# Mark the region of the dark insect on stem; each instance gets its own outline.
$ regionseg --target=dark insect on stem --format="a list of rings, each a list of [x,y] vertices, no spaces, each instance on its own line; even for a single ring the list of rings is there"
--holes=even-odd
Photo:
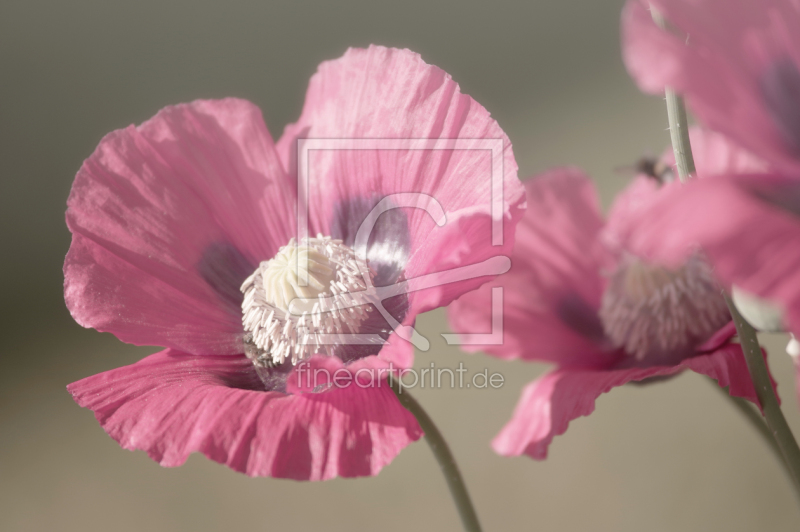
[[[642,174],[654,179],[659,183],[663,184],[672,181],[674,178],[674,173],[672,167],[664,163],[660,159],[653,157],[642,157],[635,163],[634,168],[637,173]]]

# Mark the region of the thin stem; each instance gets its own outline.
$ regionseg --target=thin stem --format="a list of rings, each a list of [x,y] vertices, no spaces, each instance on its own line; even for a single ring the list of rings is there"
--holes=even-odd
[[[746,322],[734,305],[730,297],[726,295],[726,302],[733,318],[748,368],[752,378],[758,400],[768,427],[780,450],[785,462],[786,467],[794,480],[795,485],[800,491],[800,449],[792,432],[780,408],[757,337],[756,332],[750,324]]]
[[[725,293],[725,299],[735,324],[747,365],[766,424],[783,457],[785,465],[800,493],[800,449],[788,424],[780,408],[762,353],[755,330],[740,314],[729,296]],[[683,183],[695,173],[695,169],[689,137],[685,111],[682,99],[667,88],[667,107],[670,131],[675,156],[680,178]],[[660,13],[651,6],[652,17],[659,27],[666,29],[666,24]]]
[[[425,434],[425,439],[429,445],[442,471],[462,521],[464,529],[469,532],[481,532],[479,521],[462,476],[455,460],[444,438],[432,420],[417,401],[411,396],[407,390],[402,389],[397,380],[390,377],[389,384],[402,405],[414,415]]]
[[[785,464],[782,453],[769,429],[760,413],[754,408],[750,402],[743,398],[730,395],[728,387],[722,388],[714,379],[707,379],[714,389],[718,390],[725,397],[745,416],[752,426],[759,434],[775,455],[781,465]]]
[[[690,147],[689,140],[687,118],[683,99],[676,94],[671,88],[665,88],[665,96],[668,112],[676,117],[676,126],[670,125],[670,134],[675,156],[678,173],[680,181],[685,183],[694,175],[696,170],[692,152]]]
[[[751,425],[761,436],[763,441],[768,445],[781,466],[784,472],[794,486],[796,495],[800,498],[800,485],[795,480],[790,471],[786,466],[782,452],[777,443],[770,430],[767,426],[764,419],[751,403],[743,398],[730,395],[728,387],[722,388],[714,379],[708,379],[714,388],[731,401],[738,410],[747,418]]]
[[[669,129],[680,182],[686,182],[695,174],[696,170],[689,138],[687,117],[683,100],[675,91],[668,87],[664,90],[669,120]],[[656,24],[662,29],[666,29],[666,23],[660,12],[655,8],[651,6],[651,15]]]

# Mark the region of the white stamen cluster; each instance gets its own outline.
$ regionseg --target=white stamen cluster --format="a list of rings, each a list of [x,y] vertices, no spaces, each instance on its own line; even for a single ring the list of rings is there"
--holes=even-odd
[[[731,319],[726,304],[707,264],[701,258],[693,257],[681,268],[674,270],[649,265],[635,258],[627,258],[612,275],[602,300],[600,315],[606,335],[619,347],[638,359],[688,356],[689,350],[707,339]]]
[[[374,294],[374,287],[368,290],[363,275],[373,275],[366,262],[341,241],[317,234],[317,238],[304,238],[298,243],[293,239],[279,250],[275,257],[260,264],[253,274],[244,281],[241,290],[244,294],[243,308],[243,326],[255,348],[248,351],[248,355],[257,366],[270,367],[281,364],[288,358],[294,364],[303,359],[325,350],[329,343],[321,343],[318,335],[337,335],[345,333],[356,333],[370,310],[368,302]]]

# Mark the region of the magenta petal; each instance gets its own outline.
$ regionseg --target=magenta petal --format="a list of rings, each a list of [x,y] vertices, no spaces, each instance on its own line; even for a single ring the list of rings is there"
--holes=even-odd
[[[678,32],[659,30],[653,22],[649,10],[650,0],[629,0],[623,13],[622,32],[623,54],[628,70],[644,91],[663,95],[664,86],[671,86],[686,96],[690,108],[705,125],[730,137],[762,158],[785,168],[798,169],[800,149],[800,104],[797,100],[797,91],[800,87],[800,9],[797,4],[783,0],[657,0],[652,2]]]
[[[602,394],[633,380],[641,380],[652,376],[672,374],[681,371],[679,367],[652,367],[620,370],[558,369],[547,374],[526,386],[510,420],[492,442],[492,446],[497,453],[506,456],[518,456],[524,454],[541,461],[547,457],[548,448],[553,438],[566,432],[569,422],[577,417],[590,415],[594,410],[596,399]]]
[[[146,451],[151,458],[168,467],[181,465],[192,452],[201,452],[209,458],[249,475],[311,480],[375,475],[407,445],[420,437],[422,433],[414,417],[401,405],[388,386],[365,388],[354,386],[321,394],[288,395],[254,390],[260,383],[249,360],[242,356],[194,356],[166,349],[135,364],[96,375],[71,384],[67,388],[81,406],[91,409],[106,432],[126,449]]]
[[[408,225],[397,238],[410,238],[410,252],[405,271],[407,279],[483,261],[491,257],[510,253],[514,226],[524,208],[524,190],[517,178],[517,168],[507,136],[484,108],[468,96],[461,93],[458,85],[443,71],[426,63],[412,51],[372,46],[367,49],[350,49],[342,58],[322,63],[310,82],[302,115],[297,123],[289,126],[277,146],[287,168],[295,168],[296,137],[319,139],[460,139],[466,145],[457,149],[318,149],[309,154],[311,227],[324,233],[331,229],[341,205],[356,198],[381,199],[396,193],[414,193],[432,197],[442,207],[447,224],[437,228],[441,217],[419,208],[405,208]],[[442,305],[487,279],[483,278],[450,283],[412,295],[409,316]],[[492,246],[491,200],[492,199],[492,164],[502,163],[499,176],[504,185],[499,212],[504,228],[504,245]],[[501,148],[493,161],[491,149],[474,149],[484,140],[495,141]]]
[[[67,222],[74,239],[65,262],[65,298],[72,315],[81,325],[111,332],[125,342],[172,347],[197,354],[241,353],[241,318],[239,285],[261,260],[269,259],[293,234],[295,192],[280,163],[258,108],[244,100],[229,99],[217,101],[200,101],[166,108],[141,126],[115,131],[105,137],[77,174],[68,202]]]
[[[396,370],[405,368],[386,361],[382,351],[380,356],[368,356],[347,364],[336,356],[315,355],[296,365],[289,374],[286,381],[286,392],[295,394],[308,393],[318,393],[338,388],[345,388],[356,384],[361,387],[384,386],[386,378]]]
[[[705,353],[714,351],[718,349],[728,342],[737,334],[734,321],[730,321],[716,332],[704,342],[695,348],[698,353]]]
[[[549,445],[554,437],[565,432],[570,421],[581,416],[586,416],[594,411],[596,399],[602,394],[631,381],[640,381],[651,377],[671,375],[688,368],[715,379],[722,387],[730,386],[730,394],[755,401],[755,392],[739,345],[730,344],[708,355],[702,355],[687,359],[677,366],[661,366],[612,370],[558,369],[547,374],[526,386],[511,419],[491,443],[497,453],[507,456],[527,455],[538,460],[546,459]]]
[[[502,358],[519,358],[552,361],[562,365],[605,365],[615,361],[614,355],[603,351],[600,346],[603,336],[602,327],[596,314],[605,284],[599,264],[597,238],[603,226],[597,195],[591,180],[576,168],[559,168],[526,181],[528,208],[518,227],[510,272],[472,292],[463,295],[449,307],[449,321],[454,330],[462,334],[487,333],[492,330],[492,287],[503,287],[503,311],[504,341],[502,345],[464,346],[476,350],[482,350]]]
[[[800,216],[781,206],[780,201],[797,202],[798,188],[796,182],[767,175],[755,175],[701,179],[683,186],[671,186],[651,208],[647,217],[626,228],[625,237],[631,250],[642,256],[676,265],[697,248],[703,251],[715,269],[715,274],[727,284],[734,284],[754,294],[774,301],[784,308],[790,328],[800,331]]]
[[[718,381],[721,387],[730,387],[729,392],[732,396],[744,398],[759,406],[759,404],[750,374],[740,346],[736,344],[728,344],[708,355],[693,357],[685,360],[682,366]],[[777,387],[776,383],[770,374],[773,388]],[[762,349],[765,360],[767,356],[766,352]]]

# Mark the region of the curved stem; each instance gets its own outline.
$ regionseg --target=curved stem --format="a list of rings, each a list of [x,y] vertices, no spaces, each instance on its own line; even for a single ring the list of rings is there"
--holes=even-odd
[[[722,388],[715,380],[708,378],[709,383],[725,397],[746,417],[750,424],[759,434],[778,460],[782,466],[785,464],[783,455],[774,438],[761,415],[753,406],[750,402],[743,398],[730,395],[728,387]]]
[[[740,314],[729,296],[725,293],[725,299],[738,333],[748,369],[750,373],[758,400],[769,431],[781,453],[786,467],[800,493],[800,449],[789,426],[780,408],[754,328]],[[694,175],[695,170],[684,106],[681,98],[671,90],[666,89],[667,107],[671,139],[681,181],[684,182]],[[666,24],[660,13],[651,6],[652,17],[659,27],[666,29]]]
[[[800,499],[800,483],[797,482],[786,465],[783,454],[772,433],[766,424],[764,419],[751,403],[743,398],[730,395],[728,387],[722,388],[714,379],[709,379],[709,382],[726,397],[730,400],[733,404],[748,420],[753,428],[759,433],[763,440],[769,447],[781,466],[783,466],[783,471],[795,487],[796,494]]]
[[[800,490],[800,448],[780,408],[760,346],[755,331],[751,325],[747,323],[738,311],[729,296],[726,295],[726,302],[733,318],[748,368],[755,388],[756,394],[769,430],[782,454],[787,469],[793,478],[796,487]]]
[[[425,439],[429,445],[442,471],[462,521],[465,530],[469,532],[481,532],[479,521],[465,484],[455,460],[444,438],[432,420],[417,401],[405,390],[399,384],[396,379],[389,377],[389,384],[402,405],[414,415],[425,434]]]

